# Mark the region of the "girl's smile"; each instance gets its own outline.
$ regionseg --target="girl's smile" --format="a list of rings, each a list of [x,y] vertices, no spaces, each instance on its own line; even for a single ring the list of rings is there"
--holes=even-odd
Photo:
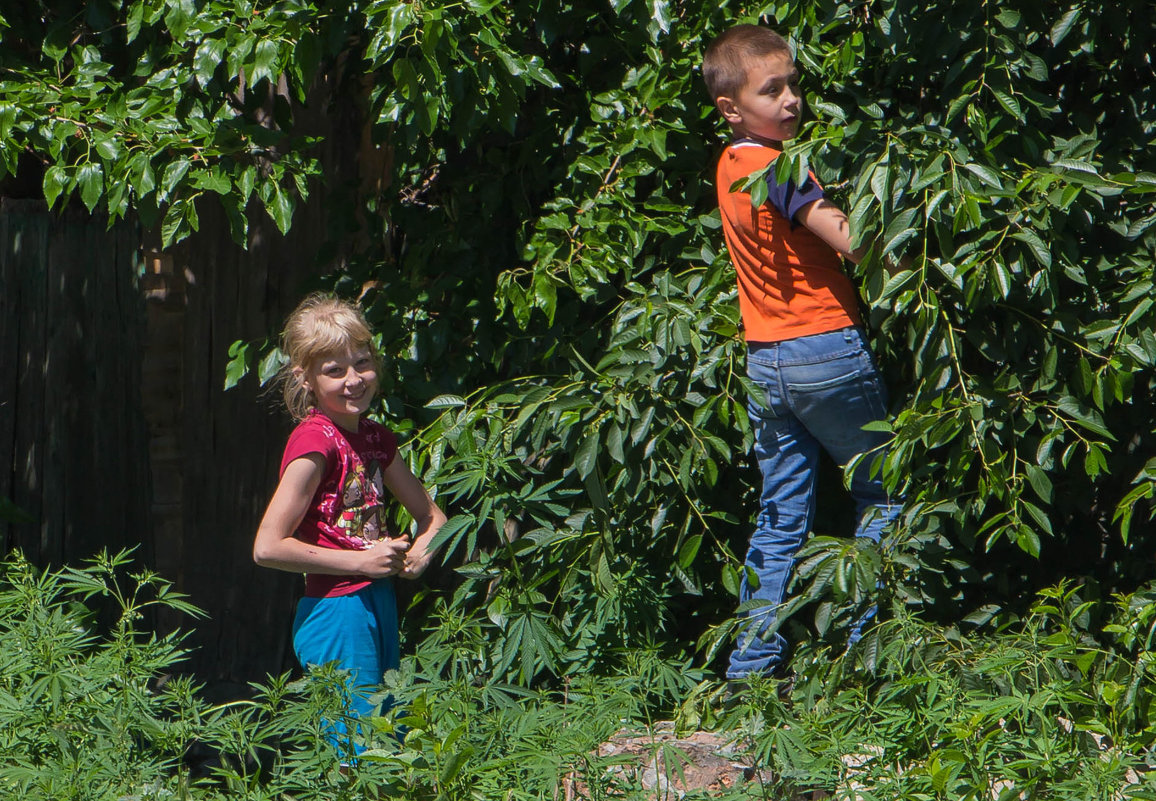
[[[313,395],[318,409],[339,426],[350,431],[357,431],[360,416],[368,410],[376,394],[378,383],[376,364],[368,348],[359,348],[321,357],[303,373],[302,380]]]

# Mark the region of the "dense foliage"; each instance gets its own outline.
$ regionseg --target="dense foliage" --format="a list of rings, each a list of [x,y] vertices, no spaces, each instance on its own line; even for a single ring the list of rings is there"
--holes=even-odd
[[[444,531],[445,554],[461,576],[454,594],[419,597],[423,675],[535,684],[595,670],[644,674],[651,702],[668,705],[686,692],[679,667],[708,661],[726,643],[752,500],[742,339],[713,197],[712,160],[726,138],[696,71],[705,42],[735,21],[763,20],[793,38],[811,117],[781,168],[816,170],[874,253],[853,272],[895,400],[894,445],[878,467],[907,500],[902,526],[882,548],[818,536],[801,564],[794,626],[807,626],[820,646],[877,584],[891,616],[938,621],[951,644],[936,666],[989,647],[951,640],[969,625],[1014,625],[1021,638],[1056,619],[1031,612],[1034,592],[1070,576],[1093,605],[1151,578],[1155,468],[1147,438],[1153,429],[1155,174],[1145,171],[1156,128],[1153,26],[1119,6],[927,2],[676,3],[665,0],[453,2],[184,0],[5,3],[0,21],[0,168],[16,175],[24,158],[42,161],[44,196],[157,223],[170,243],[197,229],[197,207],[221,201],[243,242],[247,216],[267,211],[283,230],[325,166],[294,121],[305,107],[355,109],[389,157],[386,190],[369,196],[328,187],[345,225],[361,225],[362,246],[332,265],[331,285],[351,295],[372,279],[366,302],[391,362],[383,414],[411,439],[410,457],[454,516]],[[820,499],[819,535],[843,535],[849,527],[834,468]],[[873,669],[896,655],[896,627],[880,627],[859,652]],[[937,756],[936,793],[967,774],[965,749]],[[238,346],[232,379],[251,367],[264,378],[276,360]],[[888,278],[883,256],[907,255],[911,268]],[[1130,731],[1148,731],[1148,706],[1131,707]],[[1116,647],[1103,632],[1088,631],[1104,650]]]
[[[654,680],[644,667],[619,674],[579,676],[556,692],[442,676],[436,667],[410,657],[385,688],[399,703],[389,715],[375,719],[355,768],[338,771],[338,754],[323,734],[326,720],[340,714],[341,676],[323,669],[304,682],[277,676],[253,688],[252,700],[213,706],[188,679],[168,675],[181,659],[181,634],[158,638],[144,626],[150,610],[196,611],[163,580],[147,572],[126,575],[130,554],[101,555],[84,566],[41,573],[16,556],[0,567],[0,732],[0,793],[13,798],[139,801],[154,799],[270,801],[276,799],[554,799],[577,787],[590,799],[653,799],[636,772],[597,748],[616,732],[649,723],[647,698]],[[887,799],[1090,798],[1152,798],[1149,776],[1156,733],[1148,713],[1156,696],[1148,677],[1155,656],[1156,616],[1151,591],[1121,597],[1109,606],[1085,602],[1072,586],[1058,586],[1037,596],[1023,625],[998,637],[962,637],[901,613],[884,623],[886,647],[879,672],[869,681],[845,671],[851,664],[820,646],[806,645],[796,661],[809,666],[794,693],[784,697],[773,684],[758,684],[725,712],[716,683],[681,674],[676,724],[681,727],[720,726],[735,732],[737,750],[760,778],[712,793],[716,799],[777,799],[808,791]],[[655,740],[654,756],[676,782],[686,755]]]

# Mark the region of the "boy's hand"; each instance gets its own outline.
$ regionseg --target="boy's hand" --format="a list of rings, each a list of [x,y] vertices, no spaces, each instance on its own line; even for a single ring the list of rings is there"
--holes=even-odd
[[[382,578],[400,573],[406,565],[406,556],[411,544],[407,533],[395,538],[386,538],[379,541],[370,548],[357,552],[360,556],[358,574],[374,579]]]

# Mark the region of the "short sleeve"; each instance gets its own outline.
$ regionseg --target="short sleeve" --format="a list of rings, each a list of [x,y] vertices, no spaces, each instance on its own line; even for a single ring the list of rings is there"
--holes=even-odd
[[[768,201],[779,213],[793,224],[795,224],[795,215],[803,208],[809,204],[825,197],[823,189],[809,172],[801,186],[797,186],[791,178],[780,184],[775,177],[775,169],[770,169],[767,174]]]
[[[334,464],[338,456],[336,443],[324,431],[321,427],[312,425],[303,425],[294,430],[289,437],[283,456],[280,471],[282,475],[288,465],[294,460],[312,453],[317,453],[323,456],[328,465]]]

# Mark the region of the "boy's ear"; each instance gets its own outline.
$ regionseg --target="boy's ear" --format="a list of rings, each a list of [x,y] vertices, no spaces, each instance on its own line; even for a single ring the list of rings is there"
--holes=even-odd
[[[725,96],[719,96],[715,101],[716,106],[720,113],[728,123],[734,125],[742,123],[742,115],[740,111],[732,98]]]

